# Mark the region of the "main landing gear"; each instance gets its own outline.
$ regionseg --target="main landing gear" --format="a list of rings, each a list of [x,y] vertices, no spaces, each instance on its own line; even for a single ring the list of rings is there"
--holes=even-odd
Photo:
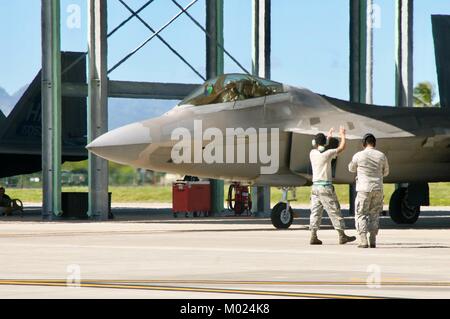
[[[290,205],[290,201],[295,201],[295,188],[282,187],[282,191],[283,193],[282,197],[282,201],[275,205],[271,213],[271,220],[274,227],[278,229],[288,229],[292,225],[294,218],[292,207]],[[293,194],[293,199],[288,199],[288,194],[291,190]]]
[[[391,218],[395,223],[400,224],[414,224],[418,220],[420,213],[420,206],[417,202],[412,199],[410,189],[406,187],[400,187],[394,191],[391,197],[389,207],[389,213]]]

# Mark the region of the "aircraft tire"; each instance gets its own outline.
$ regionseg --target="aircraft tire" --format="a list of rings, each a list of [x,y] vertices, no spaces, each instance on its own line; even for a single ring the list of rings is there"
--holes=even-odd
[[[286,206],[287,207],[286,203],[282,202],[277,203],[272,210],[271,215],[271,220],[274,227],[278,229],[287,229],[292,225],[293,219],[293,211],[291,207],[289,207],[289,211],[287,212]]]
[[[390,200],[389,209],[389,213],[391,218],[395,223],[400,224],[414,224],[418,220],[420,213],[420,206],[412,206],[408,204],[407,199],[408,193],[406,188],[399,188],[393,193]]]

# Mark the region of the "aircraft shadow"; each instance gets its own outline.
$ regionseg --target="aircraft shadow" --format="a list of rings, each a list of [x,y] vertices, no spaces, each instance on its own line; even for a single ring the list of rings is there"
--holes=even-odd
[[[115,218],[111,221],[124,222],[150,223],[191,224],[216,225],[230,224],[243,225],[271,225],[270,217],[258,217],[258,218],[246,216],[239,217],[231,216],[203,217],[193,218],[191,214],[187,219],[183,214],[179,214],[178,218],[174,218],[171,208],[120,208],[113,208],[112,212]],[[415,225],[399,225],[394,223],[389,216],[381,216],[380,221],[380,229],[450,229],[450,211],[426,211],[426,207]],[[37,221],[41,220],[41,207],[31,207],[26,209],[22,217],[17,214],[9,217],[0,216],[0,221]],[[290,230],[308,230],[310,211],[307,209],[295,209],[294,212],[296,216]],[[349,215],[347,210],[343,210],[343,215],[348,229],[355,229],[354,217]],[[322,223],[323,229],[332,229],[332,224],[325,211]],[[88,220],[62,219],[63,222],[85,223],[92,222]],[[267,228],[253,229],[238,229],[235,231],[267,231]],[[222,231],[232,231],[227,228]]]

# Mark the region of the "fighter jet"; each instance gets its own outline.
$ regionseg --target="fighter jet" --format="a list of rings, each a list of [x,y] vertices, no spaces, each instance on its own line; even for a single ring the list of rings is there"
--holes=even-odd
[[[354,154],[361,149],[361,139],[368,132],[373,133],[378,139],[377,147],[386,154],[390,163],[391,173],[384,181],[388,183],[402,183],[403,187],[398,188],[391,198],[390,213],[393,220],[399,223],[414,223],[419,216],[420,206],[429,205],[428,182],[450,182],[450,109],[440,108],[399,108],[352,103],[315,93],[305,88],[295,87],[244,74],[226,74],[207,81],[171,110],[160,117],[132,124],[112,131],[100,137],[87,146],[90,151],[103,158],[119,163],[150,170],[247,183],[251,185],[289,187],[311,185],[312,175],[309,157],[313,137],[320,132],[326,132],[333,127],[345,126],[348,134],[348,145],[346,151],[334,162],[333,173],[334,182],[338,184],[352,184],[356,177],[348,171],[347,166]],[[272,222],[276,228],[288,228],[293,222],[293,213],[288,203],[282,201],[272,209]]]
[[[7,177],[34,173],[42,170],[42,124],[41,115],[42,111],[41,98],[42,74],[40,70],[6,119],[0,110],[0,154],[1,158],[0,177]],[[87,152],[85,148],[87,131],[86,118],[86,98],[62,96],[62,162],[71,161],[81,161],[87,158]],[[86,61],[83,53],[75,52],[62,52],[61,63],[63,69],[78,61],[71,69],[62,76],[63,83],[86,83]]]

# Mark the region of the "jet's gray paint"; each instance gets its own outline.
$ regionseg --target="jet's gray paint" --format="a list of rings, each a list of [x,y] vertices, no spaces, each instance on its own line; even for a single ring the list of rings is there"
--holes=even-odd
[[[450,112],[440,109],[409,109],[375,106],[363,106],[322,96],[305,89],[285,86],[286,93],[241,101],[200,106],[183,105],[175,108],[161,117],[120,129],[120,135],[127,136],[127,145],[136,147],[120,152],[123,147],[117,143],[117,131],[110,132],[88,146],[89,150],[105,158],[147,169],[204,177],[248,182],[259,185],[282,186],[301,186],[311,183],[311,175],[308,155],[311,149],[311,139],[319,132],[326,132],[332,127],[346,126],[348,134],[348,146],[345,152],[338,157],[335,169],[335,183],[352,183],[355,177],[347,171],[347,166],[354,154],[361,149],[361,138],[369,131],[377,136],[379,149],[387,154],[392,171],[386,182],[450,182]],[[225,132],[226,128],[280,128],[279,172],[273,175],[260,175],[262,163],[250,164],[174,164],[170,159],[170,154],[175,141],[170,140],[173,129],[184,127],[193,133],[194,120],[203,120],[203,130],[209,127],[215,127]],[[148,139],[147,144],[142,143],[142,131]],[[122,154],[120,160],[109,154]],[[204,146],[211,141],[203,141]]]

